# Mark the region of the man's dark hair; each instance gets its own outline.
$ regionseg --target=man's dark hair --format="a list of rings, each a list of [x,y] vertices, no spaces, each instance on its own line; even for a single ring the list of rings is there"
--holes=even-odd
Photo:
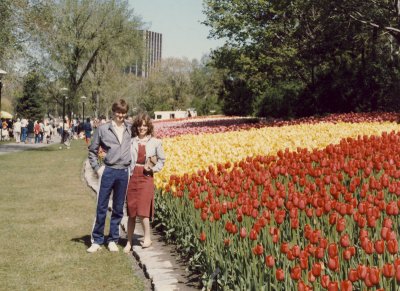
[[[129,109],[129,105],[128,104],[124,99],[121,99],[113,103],[112,108],[112,112],[114,113],[116,112],[127,113]]]

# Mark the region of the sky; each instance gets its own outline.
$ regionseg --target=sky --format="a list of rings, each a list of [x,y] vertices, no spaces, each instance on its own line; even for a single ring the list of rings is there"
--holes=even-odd
[[[205,16],[202,12],[202,0],[129,0],[130,7],[134,10],[134,14],[141,16],[143,22],[145,22],[148,29],[155,32],[162,33],[163,42],[162,49],[162,58],[172,57],[181,58],[185,57],[192,61],[193,58],[200,60],[204,54],[208,54],[211,50],[223,45],[221,40],[208,39],[209,28],[200,23],[205,20]]]

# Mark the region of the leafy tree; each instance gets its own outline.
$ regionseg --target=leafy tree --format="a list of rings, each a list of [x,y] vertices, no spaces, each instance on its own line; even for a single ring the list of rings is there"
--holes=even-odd
[[[346,13],[356,22],[364,24],[370,28],[371,30],[380,31],[388,37],[393,37],[397,44],[400,44],[400,24],[399,20],[400,14],[400,0],[363,1],[361,0],[349,0],[347,1],[341,1],[340,7],[342,13]]]
[[[211,113],[217,114],[221,113],[221,103],[219,99],[222,88],[222,79],[223,73],[219,70],[210,65],[210,59],[206,56],[199,62],[196,61],[192,62],[192,71],[190,75],[191,85],[191,91],[193,98],[190,106],[196,109],[199,115],[207,115]]]
[[[309,0],[268,1],[262,0],[238,1],[218,0],[204,0],[204,10],[207,16],[205,24],[211,27],[211,37],[225,38],[226,44],[212,53],[213,66],[224,69],[225,87],[221,94],[226,114],[251,114],[286,117],[360,110],[392,110],[398,94],[399,72],[399,56],[398,1],[371,1],[351,0],[347,1]]]
[[[134,44],[138,41],[136,32],[140,25],[139,21],[128,7],[128,1],[88,0],[84,1],[76,0],[52,1],[48,0],[38,9],[31,12],[43,15],[34,19],[38,20],[31,24],[32,33],[35,33],[40,41],[40,48],[48,61],[56,78],[62,79],[68,84],[69,92],[68,102],[72,110],[76,111],[79,95],[79,91],[93,66],[98,62],[105,66],[113,62],[117,63],[116,59],[132,56],[129,52],[134,51]],[[105,71],[99,70],[100,74]]]
[[[164,60],[155,68],[147,79],[140,78],[136,80],[132,94],[134,95],[133,106],[140,110],[147,110],[151,115],[154,111],[163,110],[185,110],[192,107],[196,109],[199,114],[210,114],[210,112],[220,113],[219,93],[222,86],[222,79],[220,71],[208,65],[208,59],[204,58],[201,63],[195,61],[191,62],[187,59],[168,58]]]
[[[44,91],[42,87],[43,78],[40,74],[35,71],[30,71],[24,79],[23,89],[23,93],[21,98],[17,100],[16,111],[16,115],[27,118],[38,119],[38,120],[44,117],[43,95]]]
[[[0,65],[3,65],[5,60],[4,58],[6,49],[10,47],[12,42],[12,27],[10,24],[12,4],[12,0],[4,0],[0,2],[0,45],[1,43],[0,50]]]

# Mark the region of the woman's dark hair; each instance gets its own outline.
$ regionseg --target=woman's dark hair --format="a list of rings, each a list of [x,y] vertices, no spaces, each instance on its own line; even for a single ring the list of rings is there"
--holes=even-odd
[[[138,136],[139,132],[138,131],[138,127],[139,127],[144,123],[146,124],[148,128],[146,134],[149,135],[153,136],[154,134],[154,127],[150,117],[147,113],[143,112],[144,113],[139,113],[136,117],[133,122],[131,132],[132,130],[132,137],[134,137]]]
[[[89,116],[86,120],[87,124],[88,122],[89,124],[90,120]]]
[[[129,105],[127,103],[124,99],[121,99],[113,103],[112,108],[112,112],[114,113],[116,112],[127,113],[129,109]]]

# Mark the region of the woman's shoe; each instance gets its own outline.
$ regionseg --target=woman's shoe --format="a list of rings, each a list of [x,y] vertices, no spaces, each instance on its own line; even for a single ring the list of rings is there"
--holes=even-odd
[[[131,246],[132,248],[131,243],[128,242],[124,248],[123,251],[125,253],[129,253],[131,250]]]
[[[151,246],[152,245],[152,241],[146,242],[146,243],[142,241],[141,243],[140,241],[140,243],[142,247],[143,248],[147,248]]]

